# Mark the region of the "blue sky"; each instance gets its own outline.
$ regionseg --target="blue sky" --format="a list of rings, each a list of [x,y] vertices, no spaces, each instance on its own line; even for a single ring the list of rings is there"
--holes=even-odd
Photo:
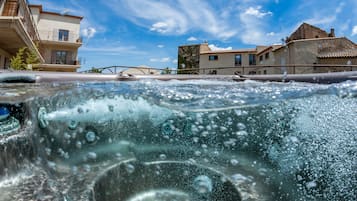
[[[138,66],[142,65],[161,68],[167,67],[176,68],[177,64],[177,49],[178,45],[202,43],[206,41],[210,44],[212,49],[234,49],[254,47],[257,45],[280,44],[282,39],[291,34],[302,22],[306,22],[328,31],[333,27],[337,36],[345,36],[357,43],[357,0],[331,0],[327,1],[317,0],[28,0],[33,4],[42,4],[45,10],[82,16],[84,17],[81,24],[81,34],[84,40],[83,46],[79,50],[79,56],[82,61],[82,71],[94,67],[102,67],[116,65]]]

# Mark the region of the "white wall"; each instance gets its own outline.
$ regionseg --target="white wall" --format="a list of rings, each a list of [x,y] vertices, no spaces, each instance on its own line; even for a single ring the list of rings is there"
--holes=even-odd
[[[70,42],[74,42],[79,38],[80,34],[80,20],[79,18],[64,16],[56,15],[52,14],[42,13],[38,22],[38,29],[40,36],[41,40],[57,40],[58,38],[58,30],[61,29],[67,30],[71,33],[69,33]]]

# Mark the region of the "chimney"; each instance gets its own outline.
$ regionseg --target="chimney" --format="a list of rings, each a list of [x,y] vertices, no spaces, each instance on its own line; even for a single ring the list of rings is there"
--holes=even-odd
[[[335,30],[336,29],[332,28],[331,29],[329,36],[330,37],[335,37]]]

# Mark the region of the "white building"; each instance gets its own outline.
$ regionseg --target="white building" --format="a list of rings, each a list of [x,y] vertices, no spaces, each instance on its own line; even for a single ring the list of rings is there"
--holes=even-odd
[[[78,59],[78,49],[82,44],[80,36],[80,23],[83,17],[44,11],[41,5],[28,5],[26,0],[0,0],[0,68],[10,68],[10,58],[15,55],[19,48],[26,47],[36,52],[39,58],[41,63],[35,67],[35,70],[58,71],[76,71],[80,66]],[[38,44],[38,50],[36,46]]]

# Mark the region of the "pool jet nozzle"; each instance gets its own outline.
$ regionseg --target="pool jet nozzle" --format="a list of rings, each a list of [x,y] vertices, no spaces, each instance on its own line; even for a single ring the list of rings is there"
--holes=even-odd
[[[63,108],[47,113],[46,108],[42,107],[39,108],[38,115],[39,126],[42,128],[46,128],[49,124],[49,122],[54,121],[63,122],[67,123],[69,128],[73,130],[77,125],[80,122],[102,123],[111,120],[120,121],[127,119],[137,121],[144,117],[148,117],[155,127],[166,121],[173,113],[173,111],[167,108],[152,104],[142,98],[138,98],[137,100],[126,99],[120,96],[118,96],[111,99],[96,100],[92,99],[77,105],[71,108]]]
[[[47,113],[46,109],[44,107],[40,107],[42,108],[39,108],[38,115],[38,119],[40,128],[45,128],[47,127],[49,123],[45,118],[45,116]]]
[[[0,135],[2,135],[10,133],[19,129],[20,127],[20,125],[19,120],[11,116],[10,117],[10,112],[8,108],[3,106],[0,106]]]

